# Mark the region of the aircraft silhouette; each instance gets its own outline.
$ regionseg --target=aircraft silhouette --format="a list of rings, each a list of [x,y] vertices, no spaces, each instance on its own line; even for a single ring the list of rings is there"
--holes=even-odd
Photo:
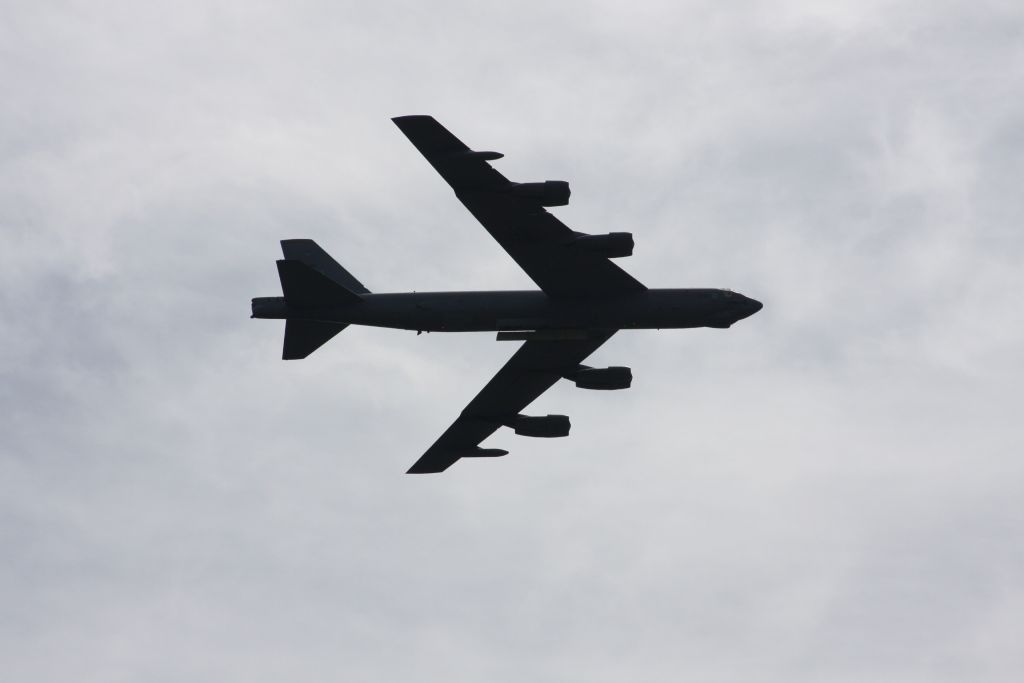
[[[500,457],[508,451],[478,445],[501,426],[511,427],[518,435],[538,437],[568,436],[570,421],[565,415],[527,416],[520,412],[562,377],[585,389],[610,390],[629,388],[633,377],[628,367],[591,368],[581,362],[620,329],[727,327],[761,310],[762,303],[726,289],[649,289],[608,260],[632,255],[634,243],[630,232],[589,235],[573,231],[544,209],[568,204],[570,192],[567,181],[517,183],[509,181],[488,163],[504,156],[494,151],[473,151],[430,116],[419,115],[393,118],[395,124],[447,182],[464,205],[540,288],[532,291],[473,291],[373,294],[311,239],[282,240],[284,259],[276,261],[284,297],[261,297],[252,299],[252,318],[286,319],[283,359],[303,359],[350,324],[432,332],[496,331],[498,340],[521,340],[525,342],[429,449],[414,463],[407,473],[441,473],[462,457]]]

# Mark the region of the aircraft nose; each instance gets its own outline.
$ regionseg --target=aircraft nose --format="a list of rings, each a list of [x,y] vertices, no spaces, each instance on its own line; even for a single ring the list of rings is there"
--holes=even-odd
[[[745,296],[739,304],[739,310],[741,314],[740,318],[738,320],[748,317],[760,311],[763,307],[763,303]]]

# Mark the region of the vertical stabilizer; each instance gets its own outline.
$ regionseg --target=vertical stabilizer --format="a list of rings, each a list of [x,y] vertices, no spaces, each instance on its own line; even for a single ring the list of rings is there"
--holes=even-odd
[[[279,305],[286,318],[286,324],[282,357],[286,360],[305,358],[345,328],[347,324],[316,319],[320,317],[330,318],[331,309],[360,304],[363,296],[339,281],[338,275],[332,276],[304,260],[282,259],[277,262],[283,296],[283,306]],[[254,301],[254,315],[257,309],[270,308],[276,302]],[[338,265],[339,270],[365,292],[363,287]]]
[[[290,309],[310,309],[325,308],[362,301],[361,296],[345,287],[323,273],[308,266],[300,261],[286,260],[278,260],[277,265],[284,298]]]
[[[292,239],[280,241],[285,260],[297,261],[305,264],[325,275],[347,289],[358,294],[366,294],[371,292],[336,261],[314,241],[309,239]]]

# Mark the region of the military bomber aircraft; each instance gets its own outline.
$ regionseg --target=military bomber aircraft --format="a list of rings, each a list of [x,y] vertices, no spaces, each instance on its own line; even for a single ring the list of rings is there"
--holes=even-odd
[[[726,289],[649,289],[609,260],[633,254],[633,236],[625,231],[593,236],[573,231],[545,209],[569,204],[570,189],[566,181],[510,182],[488,163],[504,156],[494,151],[473,151],[429,115],[401,116],[392,120],[452,188],[456,196],[538,286],[538,291],[473,291],[406,293],[372,293],[311,239],[282,240],[284,259],[276,261],[284,296],[252,299],[252,318],[285,319],[283,359],[303,359],[350,324],[433,332],[495,331],[499,340],[520,340],[525,342],[452,424],[407,472],[412,473],[441,473],[461,458],[504,456],[508,451],[479,445],[503,425],[520,435],[536,437],[568,436],[571,421],[565,415],[527,416],[521,411],[561,378],[573,381],[580,389],[621,390],[630,387],[633,375],[628,367],[593,368],[581,363],[619,329],[726,328],[762,309],[762,303]]]

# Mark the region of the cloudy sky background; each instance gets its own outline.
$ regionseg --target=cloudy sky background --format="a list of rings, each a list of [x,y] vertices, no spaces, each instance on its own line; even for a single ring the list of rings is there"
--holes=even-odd
[[[1017,681],[1024,670],[1024,429],[1021,424],[1024,342],[1024,11],[1019,2],[643,2],[639,3],[11,2],[0,8],[0,487],[0,654],[5,680],[18,681],[524,681]],[[249,320],[249,298],[277,294],[278,239],[314,238],[374,291],[523,288],[533,285],[472,218],[388,118],[432,113],[471,146],[507,154],[496,166],[514,180],[569,179],[574,201],[555,214],[578,231],[634,231],[637,253],[623,265],[648,286],[729,286],[765,302],[764,311],[729,330],[623,332],[593,356],[594,364],[633,366],[629,392],[582,392],[563,382],[530,410],[572,415],[571,439],[529,440],[501,431],[487,443],[512,450],[505,459],[462,462],[440,477],[402,474],[516,348],[487,334],[427,335],[352,327],[304,362],[280,362],[281,323]]]

